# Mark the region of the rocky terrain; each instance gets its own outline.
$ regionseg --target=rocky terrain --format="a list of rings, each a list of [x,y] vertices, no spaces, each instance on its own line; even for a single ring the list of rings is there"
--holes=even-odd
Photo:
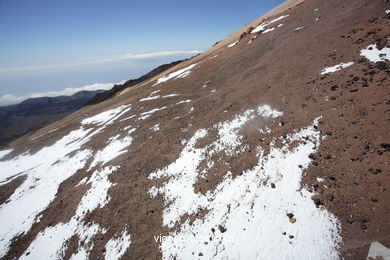
[[[84,107],[61,120],[16,140],[5,150],[0,151],[0,257],[4,259],[222,259],[386,259],[390,245],[389,199],[390,119],[390,4],[386,1],[350,0],[289,0],[230,35],[203,53],[113,94],[102,102]]]

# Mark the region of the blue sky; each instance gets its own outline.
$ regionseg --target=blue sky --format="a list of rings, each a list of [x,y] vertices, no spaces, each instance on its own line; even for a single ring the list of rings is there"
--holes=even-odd
[[[205,50],[245,24],[281,3],[281,0],[257,1],[249,0],[233,1],[177,0],[155,1],[146,0],[140,1],[105,0],[0,0],[0,106],[10,102],[4,95],[23,96],[33,93],[61,90],[65,88],[80,87],[87,84],[117,82],[139,76],[161,64],[193,56],[196,50]],[[145,57],[138,54],[151,54]],[[172,51],[166,54],[161,51]]]

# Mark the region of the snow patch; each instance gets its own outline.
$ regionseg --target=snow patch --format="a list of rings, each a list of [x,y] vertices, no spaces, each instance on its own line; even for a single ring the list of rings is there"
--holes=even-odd
[[[160,130],[160,124],[156,124],[150,128],[151,130],[155,132]]]
[[[114,185],[109,181],[108,176],[119,168],[117,167],[108,166],[100,170],[95,171],[88,182],[92,186],[83,196],[77,208],[76,213],[68,223],[60,223],[52,227],[48,227],[43,231],[40,232],[25,252],[29,252],[28,256],[24,255],[19,259],[40,259],[44,256],[50,259],[61,259],[66,249],[66,241],[74,235],[79,235],[79,245],[78,252],[71,257],[76,258],[82,256],[86,256],[84,259],[88,258],[89,252],[93,246],[91,239],[100,232],[105,232],[95,223],[85,223],[84,220],[85,216],[90,212],[98,208],[102,208],[111,199],[107,196],[109,188]]]
[[[152,110],[144,112],[140,114],[139,120],[144,120],[148,118],[154,113],[162,110],[167,108],[165,105],[164,107],[152,109]]]
[[[184,103],[188,103],[192,101],[189,99],[185,100],[183,100],[178,102],[176,105],[183,104]]]
[[[234,46],[239,42],[237,41],[234,42],[229,45],[228,44],[228,48],[230,48]]]
[[[305,27],[297,27],[294,31],[296,32],[301,30]]]
[[[189,75],[191,72],[190,70],[196,66],[198,64],[196,63],[189,66],[175,72],[173,72],[165,76],[159,78],[155,84],[152,86],[154,86],[167,81],[174,78],[183,78]]]
[[[281,16],[270,21],[267,21],[261,24],[251,31],[251,33],[256,33],[262,31],[264,31],[266,27],[276,22],[289,16],[290,15],[285,15]]]
[[[131,242],[131,238],[130,233],[129,235],[126,229],[125,229],[120,237],[119,237],[115,239],[113,238],[108,241],[105,247],[106,250],[105,255],[105,259],[108,260],[116,260],[121,258],[126,251],[129,246],[130,246]]]
[[[155,96],[149,96],[145,98],[140,99],[139,101],[142,102],[152,100],[157,99],[161,96],[157,95]]]
[[[127,152],[126,148],[130,146],[132,142],[133,138],[131,136],[127,136],[121,139],[120,140],[119,135],[118,135],[110,139],[109,142],[102,150],[96,152],[94,156],[94,159],[89,168],[90,171],[91,169],[99,164],[104,165],[108,162],[122,154]]]
[[[163,98],[166,98],[179,96],[179,94],[171,94],[167,95],[161,97]]]
[[[205,259],[225,259],[229,258],[240,259],[339,259],[337,249],[341,239],[338,233],[339,223],[336,217],[322,208],[317,208],[311,199],[312,193],[300,186],[303,170],[309,166],[311,160],[308,156],[317,150],[321,139],[320,132],[312,126],[318,123],[318,119],[314,120],[313,125],[301,129],[288,135],[272,140],[268,154],[261,146],[257,148],[258,161],[256,166],[235,177],[228,171],[221,182],[215,188],[203,194],[196,191],[194,187],[199,177],[206,176],[213,166],[212,155],[219,152],[225,152],[227,157],[225,163],[238,153],[242,152],[239,147],[245,147],[239,133],[243,126],[259,116],[258,111],[269,111],[259,108],[244,112],[233,119],[216,125],[219,136],[215,142],[200,148],[197,143],[210,132],[205,129],[199,129],[187,143],[175,162],[150,174],[149,179],[167,179],[160,187],[152,187],[149,192],[152,197],[162,195],[165,202],[165,208],[163,212],[163,225],[172,229],[169,235],[161,241],[163,259],[190,259],[201,253]],[[293,212],[298,220],[292,225],[285,212]],[[206,160],[206,170],[199,172],[199,165]],[[298,143],[291,151],[286,141]],[[276,145],[276,141],[282,141],[282,147]],[[266,113],[276,117],[279,113]],[[202,217],[196,217],[198,212]]]
[[[4,149],[6,150],[1,150],[0,153],[0,160],[7,155],[13,151],[13,149]]]
[[[131,105],[123,105],[113,109],[109,110],[96,115],[82,120],[81,124],[84,125],[94,124],[99,126],[103,125],[106,126],[112,124],[114,121],[127,112],[131,109]]]
[[[353,62],[348,62],[346,63],[341,63],[331,67],[327,67],[321,71],[321,75],[325,75],[326,74],[335,72],[348,67],[353,65],[355,63]]]
[[[372,62],[376,63],[377,62],[388,60],[390,59],[390,48],[386,47],[385,47],[380,50],[377,48],[376,44],[372,44],[361,50],[360,55],[363,56]]]

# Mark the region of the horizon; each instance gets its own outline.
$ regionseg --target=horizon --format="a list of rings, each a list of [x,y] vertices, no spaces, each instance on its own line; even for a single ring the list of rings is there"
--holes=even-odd
[[[204,1],[191,1],[181,2],[172,0],[167,2],[148,1],[140,3],[131,3],[119,0],[114,2],[98,1],[71,1],[54,3],[47,0],[41,0],[30,2],[19,0],[0,0],[0,31],[2,38],[0,45],[0,107],[19,103],[28,98],[49,95],[54,96],[64,93],[70,93],[69,89],[88,89],[89,85],[99,84],[107,89],[114,84],[136,78],[161,65],[182,59],[189,58],[209,48],[216,42],[221,40],[247,23],[255,19],[283,2],[279,0],[272,0],[259,4],[252,0],[240,2],[228,1],[221,4]]]

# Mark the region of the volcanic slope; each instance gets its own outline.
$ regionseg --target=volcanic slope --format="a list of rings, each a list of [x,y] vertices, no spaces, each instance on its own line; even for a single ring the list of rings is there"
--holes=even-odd
[[[353,0],[288,1],[234,33],[205,52],[131,88],[126,89],[101,103],[82,108],[64,119],[17,140],[6,150],[0,151],[0,258],[9,259],[120,259],[222,259],[366,259],[367,255],[379,257],[377,248],[385,250],[390,246],[389,206],[390,96],[389,84],[390,32],[390,4],[383,1]]]

